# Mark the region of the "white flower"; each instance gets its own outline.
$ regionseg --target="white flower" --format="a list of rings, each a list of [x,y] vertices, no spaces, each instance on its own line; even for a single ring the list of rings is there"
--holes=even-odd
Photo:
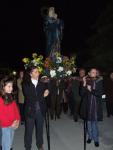
[[[65,73],[70,76],[72,73],[72,72],[73,71],[69,70]]]
[[[63,77],[63,75],[60,75],[60,77]]]
[[[67,77],[67,74],[64,74],[65,77]]]
[[[35,61],[37,60],[32,60],[31,63],[35,66],[37,66],[39,64]]]
[[[34,63],[37,61],[33,60],[30,62],[34,64]]]
[[[63,67],[59,66],[58,70],[56,71],[61,72],[65,69]]]
[[[62,62],[62,58],[61,57],[57,57],[57,59],[56,63],[61,63]]]
[[[56,76],[56,71],[54,70],[50,70],[50,75],[52,78]]]

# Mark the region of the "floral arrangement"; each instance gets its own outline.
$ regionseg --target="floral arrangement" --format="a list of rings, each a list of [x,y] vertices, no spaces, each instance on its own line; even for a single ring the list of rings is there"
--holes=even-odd
[[[76,71],[76,65],[75,63],[76,57],[70,57],[70,58],[66,56],[62,56],[60,53],[56,52],[53,56],[49,57],[48,57],[44,60],[43,56],[41,55],[39,55],[39,56],[35,53],[32,54],[32,59],[26,58],[25,57],[22,61],[26,64],[24,66],[26,70],[28,66],[32,65],[37,66],[38,69],[42,74],[52,78],[58,78],[70,76],[72,75],[72,73]]]
[[[32,59],[28,58],[23,58],[22,60],[24,64],[25,69],[26,69],[31,66],[36,66],[41,74],[42,72],[43,74],[44,68],[44,59],[42,55],[39,55],[38,57],[37,53],[33,53],[32,55]]]
[[[49,71],[50,77],[63,77],[70,76],[75,69],[76,65],[75,64],[76,57],[72,57],[70,58],[66,56],[63,56],[59,53],[57,52],[51,57],[46,58],[45,63],[45,68]]]

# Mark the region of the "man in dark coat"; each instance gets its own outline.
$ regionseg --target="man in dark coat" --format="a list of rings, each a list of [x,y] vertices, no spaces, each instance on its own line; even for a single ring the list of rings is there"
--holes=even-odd
[[[94,140],[95,146],[98,147],[99,145],[99,140],[98,123],[96,122],[104,120],[103,119],[103,115],[102,104],[103,86],[103,80],[100,80],[96,78],[96,69],[91,69],[89,73],[89,78],[85,77],[83,79],[83,85],[80,90],[82,98],[81,113],[81,117],[87,121],[88,138],[87,143],[91,143],[92,140]]]
[[[43,129],[44,119],[46,111],[46,107],[45,98],[46,97],[48,96],[49,92],[47,89],[47,88],[44,83],[42,83],[39,79],[39,72],[36,66],[31,66],[28,71],[28,79],[25,78],[23,84],[23,91],[25,98],[25,146],[26,150],[31,150],[32,141],[32,137],[34,126],[36,127],[36,144],[39,150],[43,150]]]

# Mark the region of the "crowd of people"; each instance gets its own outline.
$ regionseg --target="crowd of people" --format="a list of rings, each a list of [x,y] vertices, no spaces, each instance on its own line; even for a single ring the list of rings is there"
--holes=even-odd
[[[51,120],[62,119],[62,113],[72,116],[73,120],[76,122],[80,119],[86,120],[87,124],[87,143],[90,144],[93,140],[95,146],[98,147],[99,145],[99,136],[98,121],[103,121],[103,102],[106,102],[107,117],[113,116],[113,72],[107,77],[102,76],[99,70],[95,68],[91,68],[88,73],[84,68],[79,69],[77,74],[73,74],[73,76],[66,78],[50,78],[41,76],[36,66],[32,66],[26,71],[20,70],[17,76],[12,77],[8,76],[2,78],[0,84],[0,144],[2,150],[8,150],[12,149],[13,145],[14,131],[21,125],[25,125],[25,133],[24,142],[26,150],[31,150],[32,146],[32,136],[34,127],[36,128],[35,133],[36,131],[36,145],[39,150],[44,150],[43,145],[43,130],[44,120],[47,110],[49,112]]]

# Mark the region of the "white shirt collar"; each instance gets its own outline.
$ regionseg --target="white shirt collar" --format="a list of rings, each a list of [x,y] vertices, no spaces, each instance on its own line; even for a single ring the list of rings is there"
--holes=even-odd
[[[31,80],[35,87],[37,86],[38,82],[38,80],[32,78]]]

